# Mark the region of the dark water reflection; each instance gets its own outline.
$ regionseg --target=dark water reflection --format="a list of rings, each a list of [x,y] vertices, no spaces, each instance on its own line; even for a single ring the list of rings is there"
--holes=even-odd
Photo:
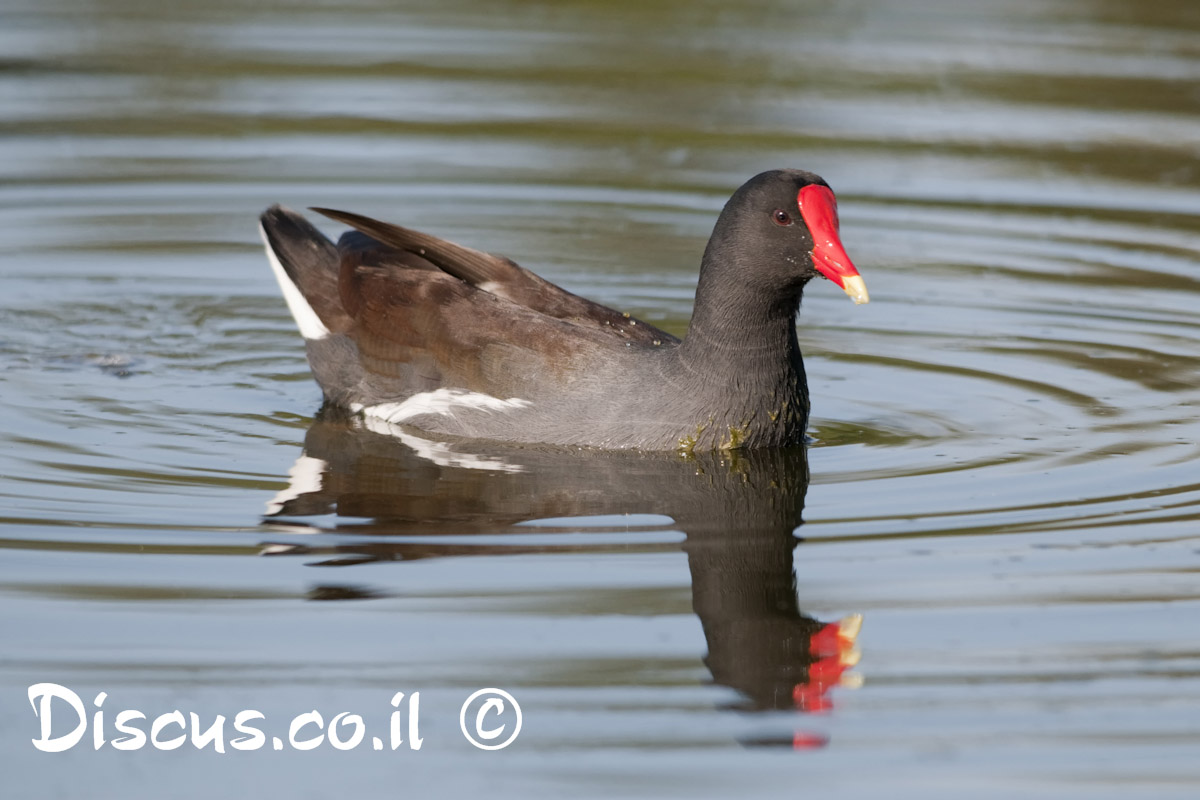
[[[563,552],[589,553],[672,548],[629,540],[622,544],[587,544],[586,539],[620,524],[627,514],[658,515],[670,530],[682,532],[691,576],[692,606],[702,624],[708,649],[705,662],[716,682],[737,690],[744,698],[737,709],[827,711],[832,706],[827,692],[841,682],[856,686],[856,675],[842,676],[859,658],[853,646],[862,618],[828,625],[800,612],[797,603],[793,557],[808,484],[808,467],[805,449],[720,454],[702,453],[684,460],[672,454],[613,453],[428,441],[415,432],[378,422],[375,431],[333,409],[326,409],[306,435],[304,452],[292,471],[293,483],[270,504],[270,521],[276,525],[297,517],[332,515],[333,526],[303,529],[385,537],[323,548],[296,544],[265,544],[265,554],[303,556],[319,567],[410,561],[432,557]],[[311,592],[315,599],[365,599],[372,591],[354,585],[352,575],[346,584],[323,582]],[[587,526],[590,536],[569,535],[589,516],[603,527]],[[537,537],[521,525],[535,522]],[[439,544],[439,535],[456,540],[453,544]]]

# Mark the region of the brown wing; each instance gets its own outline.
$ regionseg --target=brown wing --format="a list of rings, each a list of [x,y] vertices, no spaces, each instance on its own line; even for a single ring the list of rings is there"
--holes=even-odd
[[[428,271],[437,270],[468,286],[551,318],[613,336],[623,341],[656,346],[679,342],[677,338],[648,324],[567,291],[521,267],[509,259],[469,248],[417,231],[352,213],[322,208],[312,208],[316,212],[352,227],[362,235],[349,234],[340,240],[342,303],[353,317],[358,299],[346,295],[346,286],[354,284],[353,273],[360,267],[383,267],[396,276],[405,269],[421,271],[423,280],[431,280]]]
[[[355,325],[350,335],[357,345],[360,363],[367,372],[415,392],[444,387],[481,392],[500,398],[537,396],[542,390],[558,394],[568,390],[576,381],[589,379],[596,368],[627,351],[610,333],[557,319],[477,288],[447,273],[391,265],[358,267],[343,274],[343,295],[352,297]]]

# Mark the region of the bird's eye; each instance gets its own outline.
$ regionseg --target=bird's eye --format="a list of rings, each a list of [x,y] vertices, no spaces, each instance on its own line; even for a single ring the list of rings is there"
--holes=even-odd
[[[785,211],[781,209],[776,209],[772,215],[773,221],[780,226],[792,225],[792,217]]]

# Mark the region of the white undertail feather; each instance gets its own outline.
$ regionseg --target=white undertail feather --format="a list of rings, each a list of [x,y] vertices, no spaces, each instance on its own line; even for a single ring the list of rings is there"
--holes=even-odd
[[[260,233],[264,243],[269,261],[285,300],[303,337],[310,340],[324,339],[330,333],[293,281],[289,277],[272,248],[264,228],[260,224]]]

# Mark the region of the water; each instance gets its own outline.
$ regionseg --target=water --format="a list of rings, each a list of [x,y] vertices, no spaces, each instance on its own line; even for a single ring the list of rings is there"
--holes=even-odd
[[[571,3],[292,4],[15,2],[0,9],[0,476],[0,593],[0,759],[7,787],[21,796],[204,796],[269,785],[293,796],[756,796],[827,790],[854,796],[1194,797],[1200,786],[1200,533],[1200,159],[1200,12],[1190,4],[1108,2]],[[485,446],[422,454],[334,415],[315,421],[320,397],[256,239],[254,216],[269,203],[347,207],[507,254],[550,279],[679,334],[685,332],[700,252],[721,203],[750,174],[779,165],[816,170],[838,190],[845,244],[866,277],[874,302],[858,308],[825,282],[808,290],[799,325],[814,404],[809,451],[695,460]],[[65,754],[40,754],[26,688],[42,681],[72,688],[90,713],[103,690],[107,741],[121,709],[228,717],[227,752],[93,749],[91,733]],[[360,748],[231,752],[232,719],[241,709],[260,709],[270,736],[307,711],[360,713],[369,737]],[[459,705],[477,688],[507,689],[525,712],[520,738],[500,753],[474,750],[458,730]],[[373,750],[399,692],[420,692],[421,749]],[[811,644],[825,623],[862,614],[859,665],[830,671],[847,646]]]

